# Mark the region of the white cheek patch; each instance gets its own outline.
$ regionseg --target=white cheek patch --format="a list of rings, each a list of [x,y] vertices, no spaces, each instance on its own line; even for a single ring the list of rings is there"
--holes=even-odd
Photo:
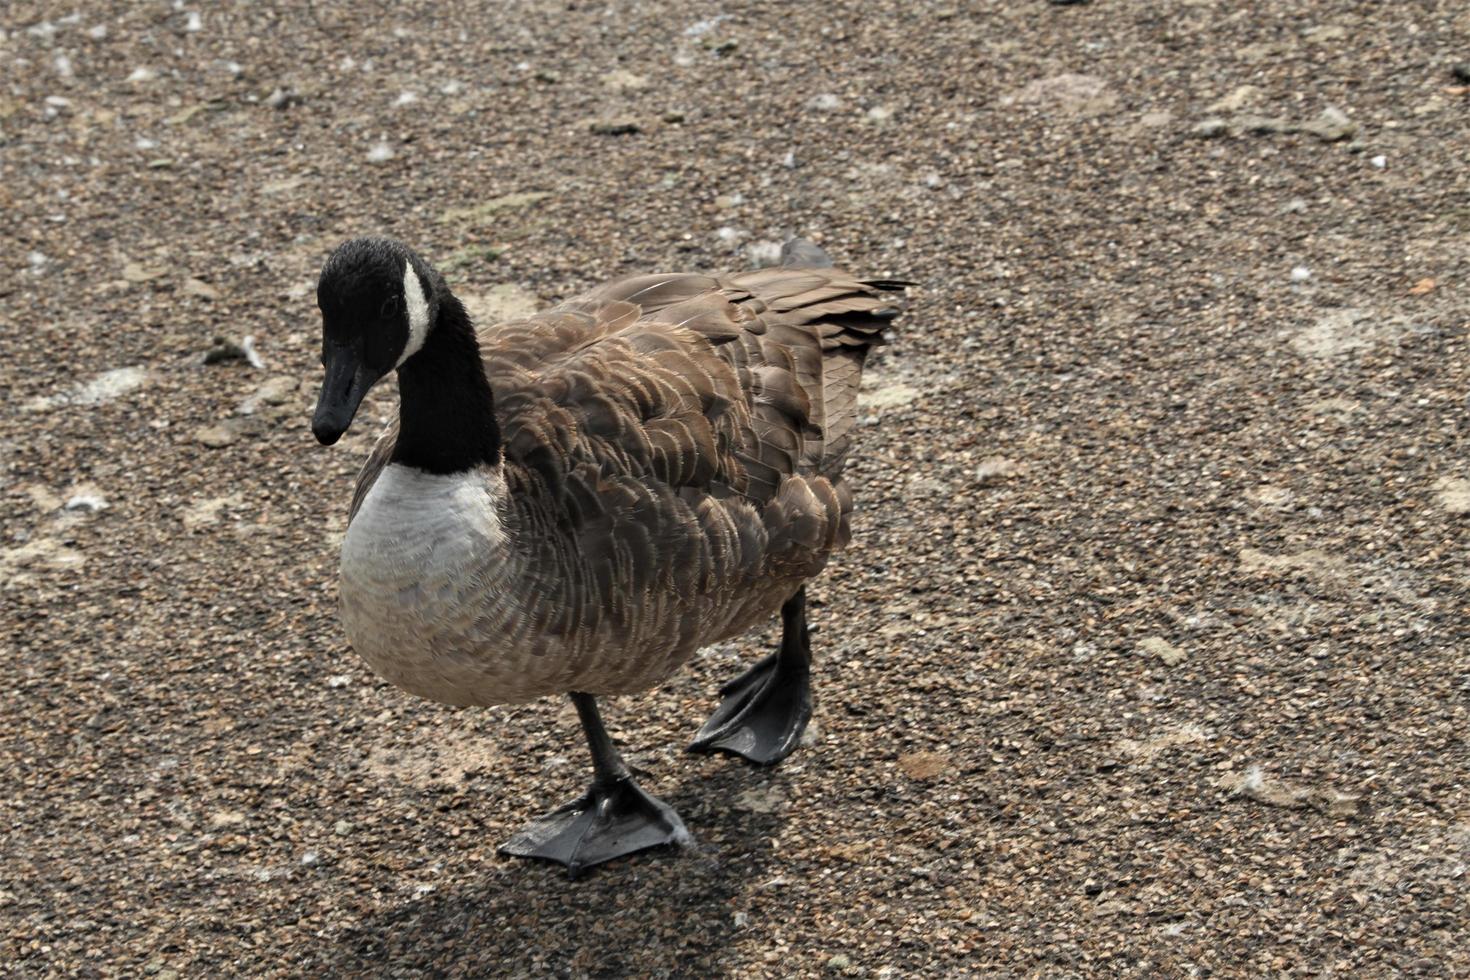
[[[429,326],[429,312],[427,300],[420,281],[410,262],[406,262],[404,273],[404,303],[409,325],[409,335],[402,354],[395,365],[395,370],[421,349],[425,341]]]

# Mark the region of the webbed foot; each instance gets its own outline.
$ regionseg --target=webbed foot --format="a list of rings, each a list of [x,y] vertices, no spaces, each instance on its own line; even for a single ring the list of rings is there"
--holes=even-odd
[[[688,749],[694,752],[722,751],[738,755],[758,765],[771,765],[786,757],[798,746],[812,713],[808,668],[805,663],[796,663],[778,653],[768,656],[720,689],[724,698]]]
[[[498,850],[507,855],[553,861],[565,865],[573,879],[587,868],[658,845],[684,845],[691,839],[681,819],[673,809],[638,786],[629,775],[609,782],[595,782],[584,795],[533,821]]]

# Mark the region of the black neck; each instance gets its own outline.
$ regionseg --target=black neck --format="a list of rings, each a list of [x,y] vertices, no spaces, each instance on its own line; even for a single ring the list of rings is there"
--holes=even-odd
[[[437,318],[422,348],[399,369],[400,405],[400,429],[392,461],[433,473],[445,474],[465,471],[479,465],[493,465],[500,460],[500,435],[493,408],[493,399],[472,325],[461,303],[446,290],[439,300]]]

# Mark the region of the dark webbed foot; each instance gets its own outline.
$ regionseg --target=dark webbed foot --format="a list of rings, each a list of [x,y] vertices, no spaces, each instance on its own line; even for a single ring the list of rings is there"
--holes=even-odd
[[[762,659],[753,667],[720,689],[724,699],[690,746],[692,752],[726,751],[761,765],[775,764],[796,749],[813,711],[810,690],[810,647],[804,612],[804,588],[782,607],[783,633],[779,651]]]
[[[593,759],[594,779],[586,794],[534,821],[500,848],[501,853],[513,856],[551,860],[565,865],[573,878],[587,868],[655,846],[689,843],[690,837],[680,817],[670,807],[638,786],[607,734],[593,696],[575,692],[570,696],[578,711]]]
[[[682,845],[689,841],[689,835],[680,817],[666,804],[647,793],[628,775],[606,784],[596,783],[581,797],[535,820],[500,848],[501,852],[513,856],[555,861],[566,866],[574,878],[587,868],[652,847],[671,844]]]

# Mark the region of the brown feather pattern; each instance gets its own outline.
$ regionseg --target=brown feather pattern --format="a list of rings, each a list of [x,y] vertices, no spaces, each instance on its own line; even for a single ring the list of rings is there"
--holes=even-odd
[[[602,694],[640,690],[660,681],[701,646],[732,635],[771,615],[850,538],[851,493],[843,479],[863,362],[895,312],[892,283],[861,281],[832,268],[773,268],[724,277],[690,274],[636,276],[609,282],[561,306],[523,319],[480,327],[478,336],[503,440],[503,472],[508,493],[502,517],[518,558],[519,614],[497,644],[559,661],[533,688],[506,681],[476,702],[513,701],[571,689]],[[352,507],[354,515],[392,454],[396,423],[377,444],[360,475]]]

